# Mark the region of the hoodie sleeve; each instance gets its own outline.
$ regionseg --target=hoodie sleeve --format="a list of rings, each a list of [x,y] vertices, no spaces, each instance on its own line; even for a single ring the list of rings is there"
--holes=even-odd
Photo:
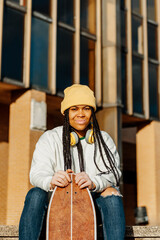
[[[48,132],[45,132],[40,138],[37,143],[36,145],[35,152],[34,150],[32,161],[30,173],[30,180],[31,184],[44,190],[47,191],[49,190],[49,186],[53,175],[54,175],[54,162],[53,158],[54,154],[54,147],[51,147],[51,144],[49,138]],[[54,144],[53,142],[52,145]]]
[[[96,187],[94,190],[94,192],[101,192],[107,188],[107,187],[116,186],[117,184],[116,179],[112,171],[111,170],[108,174],[106,171],[106,167],[105,167],[101,157],[100,154],[101,153],[98,153],[96,158],[97,164],[99,168],[102,172],[99,171],[95,176],[90,176],[91,180],[93,181],[96,186]],[[121,176],[120,165],[120,160],[119,155],[116,149],[116,147],[112,139],[107,132],[102,132],[103,139],[113,155],[114,156],[115,172],[117,172],[117,178],[118,182]],[[105,160],[106,165],[110,167],[109,161],[105,155],[104,151],[102,152]]]

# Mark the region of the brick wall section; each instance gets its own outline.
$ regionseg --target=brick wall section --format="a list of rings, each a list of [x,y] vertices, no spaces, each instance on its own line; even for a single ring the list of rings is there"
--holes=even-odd
[[[139,240],[160,240],[160,226],[127,226],[126,229],[126,240],[134,240],[132,239]],[[18,226],[14,226],[12,225],[8,226],[0,225],[0,240],[7,240],[11,239],[14,240],[18,240]],[[100,240],[102,240],[102,238],[97,239]]]

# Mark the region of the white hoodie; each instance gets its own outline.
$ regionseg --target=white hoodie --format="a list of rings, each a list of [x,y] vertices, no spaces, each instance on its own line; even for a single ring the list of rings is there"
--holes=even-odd
[[[50,130],[46,131],[40,138],[37,143],[33,156],[30,173],[30,180],[31,184],[44,190],[49,192],[50,184],[51,180],[54,173],[60,170],[64,170],[64,166],[63,147],[62,137],[63,127],[61,126]],[[95,192],[101,192],[105,189],[110,186],[116,186],[116,180],[113,173],[111,171],[109,174],[105,173],[101,173],[96,167],[93,160],[94,156],[94,144],[88,144],[84,138],[81,142],[83,150],[84,160],[84,165],[85,171],[89,176],[96,186]],[[114,143],[112,139],[106,132],[103,131],[101,132],[105,142],[110,150],[113,154],[115,159],[115,164],[118,170],[119,176],[121,176],[121,172],[119,168],[120,164],[119,156]],[[80,173],[78,153],[76,146],[71,147],[72,164],[72,170],[76,173]],[[96,162],[100,170],[105,172],[106,170],[102,160],[100,154],[98,147],[97,146]],[[107,166],[110,166],[106,158],[105,156]]]

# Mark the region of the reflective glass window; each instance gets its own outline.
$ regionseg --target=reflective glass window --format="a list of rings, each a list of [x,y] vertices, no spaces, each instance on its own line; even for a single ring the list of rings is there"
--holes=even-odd
[[[19,4],[20,0],[11,0],[9,1],[14,2]],[[6,2],[7,0],[4,1]]]
[[[132,73],[133,89],[133,112],[136,113],[143,114],[143,103],[142,98],[143,100],[142,83],[142,60],[134,56],[132,58]]]
[[[94,0],[81,0],[80,3],[80,22],[81,30],[88,32],[92,34],[96,34],[96,1]]]
[[[2,78],[7,77],[21,82],[23,81],[22,77],[23,73],[22,74],[23,62],[23,42],[24,22],[24,14],[20,12],[5,6],[4,7],[3,28],[2,50]]]
[[[50,16],[50,0],[32,0],[32,11],[36,11],[48,16]]]
[[[127,47],[126,44],[126,12],[122,10],[121,11],[121,45],[126,48]]]
[[[155,17],[155,0],[147,0],[147,15],[148,19],[155,21],[156,20]]]
[[[80,44],[80,83],[83,84],[88,85],[90,86],[92,90],[94,90],[95,74],[95,42],[86,38],[81,36],[80,41],[81,41]]]
[[[121,0],[120,2],[121,6],[121,8],[125,8],[125,0]]]
[[[10,0],[11,2],[19,4],[21,6],[25,6],[26,4],[26,0]],[[6,2],[7,0],[4,1]]]
[[[126,54],[122,52],[121,55],[121,84],[122,82],[121,86],[122,98],[122,103],[124,106],[124,108],[122,109],[126,110],[127,103],[126,100]]]
[[[34,17],[32,17],[31,36],[31,54],[30,73],[30,82],[32,87],[36,87],[44,89],[48,89],[48,53],[49,33],[49,23],[43,21]]]
[[[132,16],[132,50],[137,52],[141,54],[143,54],[143,35],[142,22],[141,18],[137,17],[133,15]]]
[[[157,26],[154,25],[150,23],[148,23],[148,57],[153,59],[157,59]]]
[[[150,116],[156,118],[158,118],[158,88],[157,79],[158,75],[157,74],[157,70],[158,70],[156,65],[149,63],[149,100],[150,112]]]
[[[60,21],[69,25],[73,26],[74,22],[73,21],[73,14],[74,10],[73,5],[73,0],[59,0],[57,1],[58,7],[58,14],[57,12],[58,16],[57,14],[58,21]]]
[[[131,0],[131,3],[132,11],[139,14],[141,13],[140,2],[140,0]]]
[[[62,93],[65,88],[69,86],[73,83],[73,33],[62,28],[58,27],[57,32],[57,64],[56,81],[57,93]]]

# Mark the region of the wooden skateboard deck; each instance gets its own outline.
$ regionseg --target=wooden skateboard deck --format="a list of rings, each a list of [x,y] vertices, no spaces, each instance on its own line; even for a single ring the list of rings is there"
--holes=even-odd
[[[71,173],[71,182],[68,186],[64,188],[56,187],[53,192],[50,201],[48,209],[47,217],[47,221],[46,238],[48,240],[97,240],[96,223],[96,217],[94,205],[91,195],[88,188],[80,189],[75,182],[75,175]]]

